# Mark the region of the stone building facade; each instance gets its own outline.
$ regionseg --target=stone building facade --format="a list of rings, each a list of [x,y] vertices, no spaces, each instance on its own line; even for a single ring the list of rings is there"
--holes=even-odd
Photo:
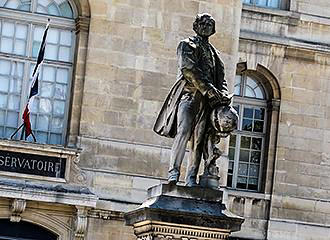
[[[221,146],[226,154],[218,162],[221,173],[221,186],[227,189],[227,205],[231,211],[246,218],[241,231],[233,235],[233,239],[268,240],[324,240],[330,237],[330,36],[330,3],[325,0],[310,1],[300,0],[263,1],[251,0],[119,0],[17,1],[0,1],[1,40],[0,50],[0,239],[14,239],[26,237],[30,239],[90,239],[135,240],[132,228],[124,225],[123,213],[138,207],[147,196],[146,189],[166,180],[171,140],[157,136],[152,130],[153,123],[168,91],[175,80],[177,71],[175,51],[179,41],[193,34],[192,23],[197,13],[210,12],[217,22],[215,35],[210,40],[221,52],[230,89],[235,92],[234,105],[240,110],[241,122],[238,131]],[[31,109],[32,123],[39,143],[8,139],[12,130],[19,126],[29,81],[29,70],[35,60],[35,52],[38,47],[38,31],[45,25],[47,18],[51,19],[51,33],[48,38],[49,48],[41,77],[40,95],[35,103],[36,109]],[[60,168],[52,168],[47,161],[55,161]],[[20,83],[16,93],[12,88],[16,80]],[[31,233],[34,228],[44,236],[35,236]]]

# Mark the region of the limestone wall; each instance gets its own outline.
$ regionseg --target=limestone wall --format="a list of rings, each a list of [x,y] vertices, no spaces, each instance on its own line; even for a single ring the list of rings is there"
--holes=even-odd
[[[271,71],[279,82],[281,93],[280,115],[278,127],[275,163],[271,159],[267,159],[273,163],[268,168],[274,167],[275,175],[273,179],[267,177],[267,181],[272,182],[270,208],[270,221],[268,227],[268,239],[325,239],[329,234],[328,228],[330,221],[329,185],[330,181],[329,146],[329,112],[330,54],[329,41],[330,25],[327,19],[315,18],[304,14],[286,13],[276,11],[260,12],[255,9],[244,9],[242,16],[240,50],[240,61],[247,61],[249,68],[256,69],[258,63]],[[322,3],[313,5],[321,7]]]
[[[78,147],[83,149],[80,164],[88,173],[89,183],[103,198],[117,198],[130,200],[136,180],[131,180],[137,177],[144,177],[144,184],[137,187],[144,190],[156,182],[166,178],[168,165],[171,140],[160,137],[152,131],[154,121],[171,86],[175,82],[177,70],[176,61],[176,48],[180,40],[193,35],[192,24],[197,13],[204,12],[211,12],[217,21],[217,33],[210,41],[222,52],[222,56],[226,66],[227,79],[232,86],[238,57],[237,53],[241,8],[241,4],[239,0],[227,2],[222,1],[162,0],[112,0],[96,0],[90,1],[91,15],[85,78],[82,105]],[[124,189],[128,189],[127,195]]]
[[[309,14],[318,16],[329,17],[330,7],[330,2],[326,0],[311,1],[307,0],[291,0],[291,2],[290,7],[291,11],[295,11],[297,12]]]

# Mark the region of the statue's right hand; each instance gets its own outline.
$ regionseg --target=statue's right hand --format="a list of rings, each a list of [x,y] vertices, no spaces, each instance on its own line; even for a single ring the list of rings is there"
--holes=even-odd
[[[221,91],[214,87],[212,87],[207,93],[209,98],[211,99],[215,99],[220,102],[221,102],[221,101],[223,97],[222,93],[221,92]]]

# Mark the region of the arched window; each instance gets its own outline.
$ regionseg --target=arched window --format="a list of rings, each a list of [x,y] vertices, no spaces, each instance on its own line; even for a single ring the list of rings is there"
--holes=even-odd
[[[247,73],[236,76],[234,93],[235,93],[233,105],[239,114],[240,122],[236,131],[230,136],[229,153],[229,164],[227,180],[227,185],[232,188],[259,191],[261,190],[261,184],[264,153],[267,127],[267,95],[264,88],[258,80],[251,77]]]
[[[0,0],[0,138],[8,138],[22,122],[21,118],[27,99],[27,95],[29,90],[32,72],[35,63],[44,29],[48,18],[50,18],[50,28],[47,38],[47,43],[44,62],[39,79],[39,93],[30,106],[31,112],[31,122],[33,130],[39,143],[58,144],[64,144],[66,133],[66,126],[68,115],[68,105],[69,105],[72,70],[74,55],[75,31],[75,19],[76,13],[71,1],[63,0]]]

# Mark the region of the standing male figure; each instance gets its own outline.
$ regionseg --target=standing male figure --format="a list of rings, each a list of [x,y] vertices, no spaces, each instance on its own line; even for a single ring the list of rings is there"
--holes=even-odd
[[[227,84],[224,78],[224,66],[219,56],[219,52],[209,43],[209,37],[215,33],[215,20],[207,13],[197,15],[193,28],[197,35],[181,41],[177,49],[178,63],[178,73],[177,80],[171,89],[166,99],[157,119],[153,130],[159,135],[174,138],[174,142],[172,148],[168,179],[169,183],[175,183],[179,180],[181,163],[184,157],[186,147],[189,140],[191,140],[190,155],[186,178],[186,186],[193,186],[197,184],[196,180],[206,138],[206,133],[209,126],[210,114],[213,106],[218,104],[225,105],[229,105],[232,99],[228,95]]]

